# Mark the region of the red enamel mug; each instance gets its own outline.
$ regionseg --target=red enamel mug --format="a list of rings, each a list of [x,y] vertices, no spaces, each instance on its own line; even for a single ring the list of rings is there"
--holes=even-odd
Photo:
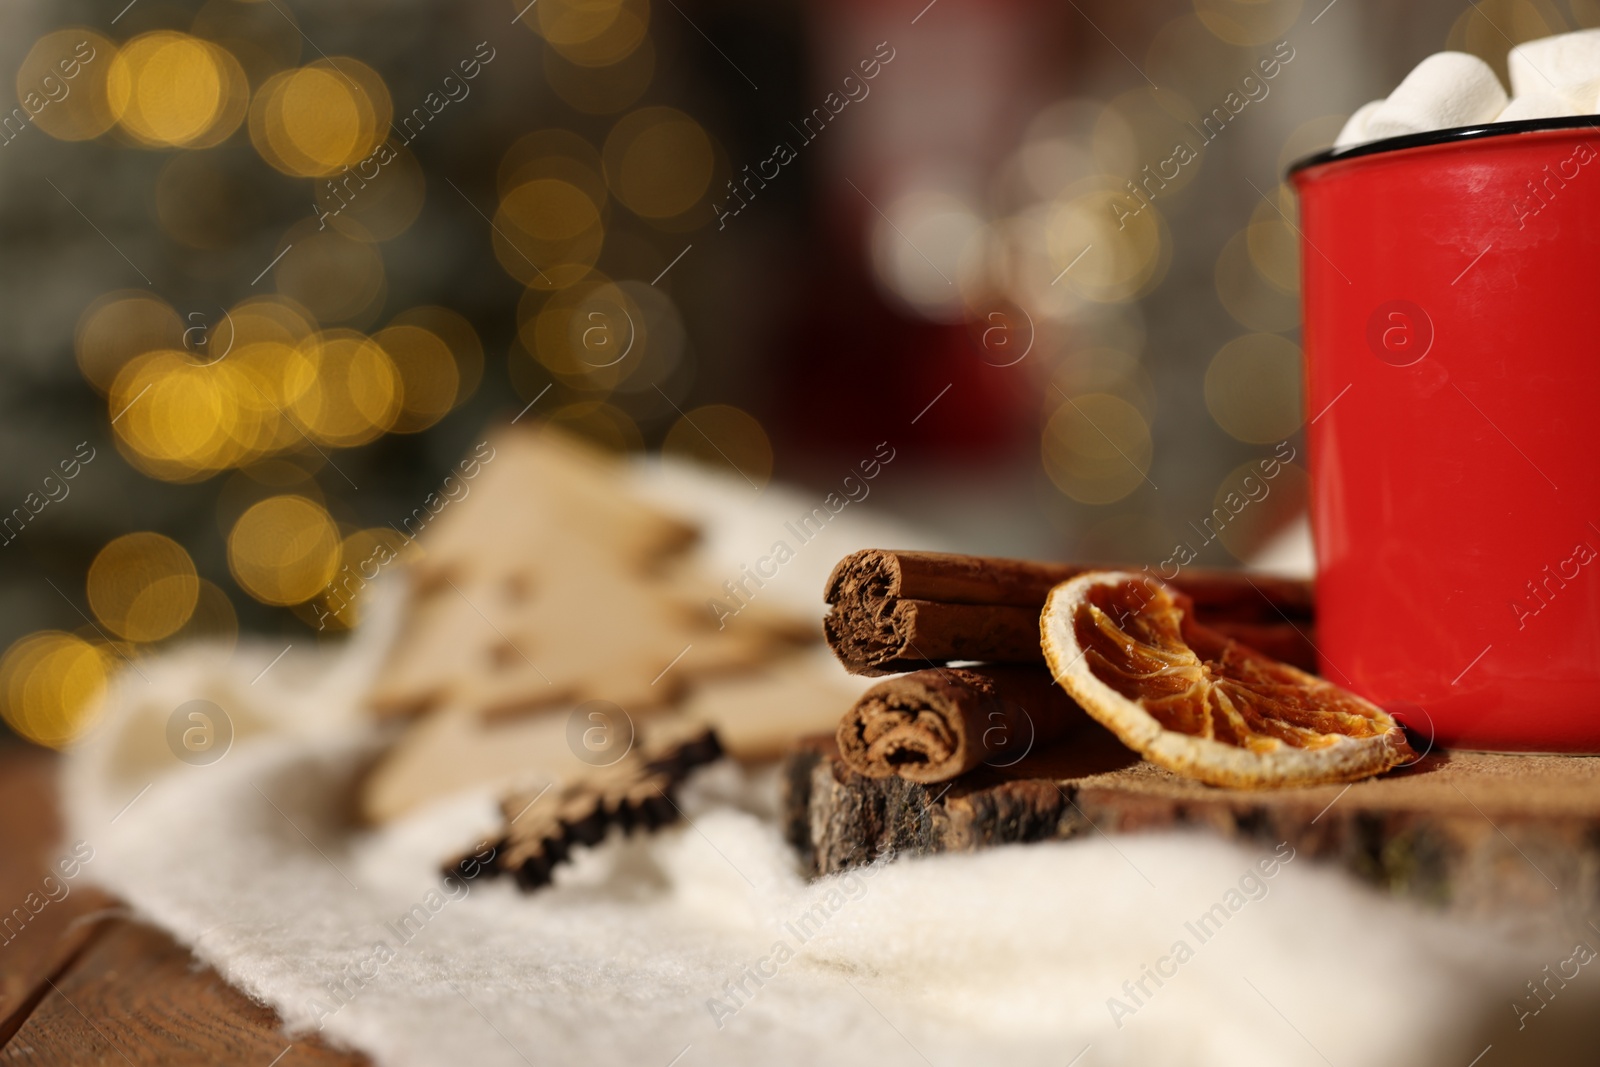
[[[1509,123],[1393,138],[1315,155],[1290,169],[1299,198],[1312,523],[1317,557],[1317,641],[1324,675],[1380,704],[1420,735],[1445,746],[1501,751],[1600,753],[1600,451],[1589,438],[1600,419],[1600,117]]]

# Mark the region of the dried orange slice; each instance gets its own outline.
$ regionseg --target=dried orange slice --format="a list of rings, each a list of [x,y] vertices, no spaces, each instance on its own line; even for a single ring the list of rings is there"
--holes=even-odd
[[[1076,577],[1053,588],[1041,616],[1042,644],[1056,681],[1090,714],[1148,760],[1184,776],[1234,788],[1280,787],[1357,780],[1416,759],[1401,728],[1389,714],[1362,698],[1195,624],[1185,596],[1146,575],[1098,570]]]

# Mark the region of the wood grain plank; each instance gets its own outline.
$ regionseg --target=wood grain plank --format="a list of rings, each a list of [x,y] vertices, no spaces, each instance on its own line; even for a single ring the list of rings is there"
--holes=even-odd
[[[126,913],[112,897],[77,880],[47,888],[44,880],[64,851],[56,790],[57,758],[39,749],[0,748],[0,909],[0,1037],[0,1064],[205,1064],[354,1065],[368,1062],[359,1055],[336,1051],[316,1039],[291,1042],[282,1035],[274,1012],[245,998],[161,931],[122,918]],[[6,929],[3,918],[19,905],[25,911]],[[60,898],[39,906],[53,892]]]
[[[62,880],[56,862],[65,852],[55,800],[56,762],[51,755],[35,748],[0,748],[0,1045],[10,1038],[35,1003],[48,978],[55,976],[96,933],[92,917],[114,905],[111,897],[76,880]]]
[[[314,1037],[291,1041],[280,1032],[275,1013],[228,986],[214,970],[198,967],[190,953],[154,927],[115,918],[60,976],[0,1054],[0,1062],[39,1065],[105,1065],[109,1067],[142,1067],[147,1064],[216,1064],[294,1067],[366,1064],[368,1060],[357,1054],[335,1050]]]

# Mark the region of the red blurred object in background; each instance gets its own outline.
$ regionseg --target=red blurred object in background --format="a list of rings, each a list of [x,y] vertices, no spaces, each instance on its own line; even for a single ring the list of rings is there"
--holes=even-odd
[[[819,226],[805,290],[795,302],[794,322],[781,340],[784,419],[777,427],[789,445],[809,455],[853,452],[887,438],[908,444],[918,461],[1000,459],[1034,453],[1038,438],[1038,383],[1023,372],[1000,366],[981,340],[992,308],[949,277],[950,300],[936,308],[915,308],[894,294],[874,267],[873,241],[910,241],[889,219],[901,197],[938,192],[977,206],[986,206],[995,169],[1059,80],[1059,12],[1034,0],[986,3],[975,0],[899,1],[877,4],[836,4],[815,8],[813,92],[817,106],[866,60],[892,52],[860,101],[851,102],[805,152],[817,152]],[[954,273],[948,263],[942,269],[913,245],[912,250],[944,277]]]

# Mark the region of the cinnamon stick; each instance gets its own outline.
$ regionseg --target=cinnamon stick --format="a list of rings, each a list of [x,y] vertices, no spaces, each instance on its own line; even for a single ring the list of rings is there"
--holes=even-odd
[[[832,609],[823,622],[831,649],[851,673],[873,675],[914,670],[932,663],[959,661],[1026,664],[1043,663],[1039,640],[1039,615],[1051,588],[1093,567],[937,553],[866,550],[849,555],[834,568],[824,593]],[[1314,605],[1309,582],[1220,571],[1186,571],[1170,583],[1192,599],[1197,618],[1254,647],[1264,643],[1276,658],[1314,670],[1315,654],[1307,635]]]
[[[901,777],[921,784],[950,780],[988,761],[1010,763],[1093,722],[1053,680],[1048,670],[1026,667],[924,669],[888,679],[870,688],[842,718],[836,736],[842,759],[856,772],[871,778]]]

